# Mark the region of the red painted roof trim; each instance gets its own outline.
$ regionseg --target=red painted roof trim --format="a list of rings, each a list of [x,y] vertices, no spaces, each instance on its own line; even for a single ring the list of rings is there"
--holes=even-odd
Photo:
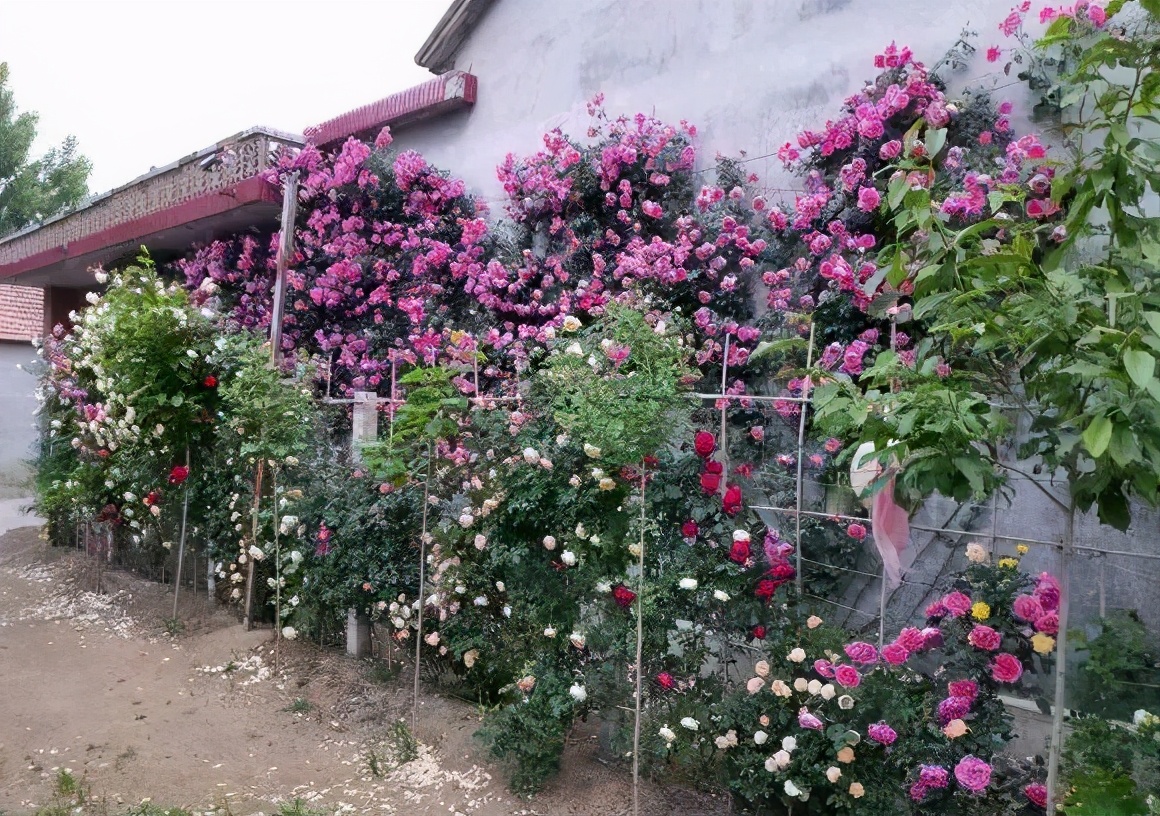
[[[397,125],[428,118],[473,105],[477,97],[478,79],[474,75],[460,71],[450,71],[429,81],[361,107],[315,126],[304,129],[304,137],[320,147],[333,145],[350,137],[364,135],[374,137],[383,126]]]
[[[60,247],[25,257],[0,270],[0,279],[47,266],[67,258],[77,257],[109,247],[143,238],[160,231],[173,228],[232,210],[247,204],[262,202],[277,204],[282,200],[281,191],[258,176],[254,176],[228,188],[198,197],[161,211],[119,224]]]

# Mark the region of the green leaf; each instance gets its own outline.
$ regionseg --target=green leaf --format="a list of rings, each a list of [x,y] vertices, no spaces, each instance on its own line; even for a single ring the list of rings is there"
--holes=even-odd
[[[932,160],[941,150],[946,143],[947,132],[945,128],[931,130],[927,129],[925,143],[928,155]]]
[[[184,395],[179,393],[170,398],[170,403],[175,407],[181,407],[185,400]]]
[[[1094,418],[1082,434],[1085,446],[1094,458],[1099,458],[1107,449],[1112,437],[1113,425],[1108,417],[1101,415]]]
[[[1160,337],[1160,313],[1154,312],[1150,312],[1144,311],[1143,316],[1149,326],[1156,335]]]
[[[1124,352],[1124,362],[1128,375],[1139,388],[1147,388],[1148,384],[1153,380],[1155,368],[1155,358],[1146,351],[1132,349]]]

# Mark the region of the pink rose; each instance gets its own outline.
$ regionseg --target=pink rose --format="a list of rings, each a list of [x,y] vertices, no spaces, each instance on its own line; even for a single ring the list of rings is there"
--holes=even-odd
[[[1044,611],[1038,599],[1031,595],[1024,594],[1016,597],[1013,603],[1013,611],[1015,616],[1020,619],[1029,622],[1033,622],[1042,616]]]
[[[954,770],[955,777],[960,786],[973,793],[980,793],[989,786],[992,770],[989,764],[971,755],[966,755],[956,766]]]
[[[1059,626],[1059,615],[1055,612],[1047,612],[1035,620],[1034,626],[1036,630],[1048,635],[1055,636],[1058,634]]]
[[[834,679],[842,686],[846,688],[854,688],[860,686],[861,676],[857,669],[852,666],[846,665],[841,665],[834,668]]]
[[[849,525],[847,529],[847,533],[850,537],[860,541],[865,539],[867,534],[867,530],[865,526],[859,523],[855,522]]]
[[[870,725],[867,730],[867,733],[870,738],[883,745],[888,746],[894,743],[897,738],[897,733],[887,724],[883,721]]]
[[[903,665],[908,659],[910,654],[908,649],[900,643],[897,642],[885,645],[880,654],[886,661],[892,665]]]
[[[865,212],[872,212],[878,208],[880,201],[880,195],[876,188],[864,186],[859,189],[858,200],[859,209]]]
[[[953,681],[948,684],[948,694],[953,697],[963,697],[973,701],[978,696],[978,684],[974,681],[967,679],[962,680]]]
[[[952,617],[960,617],[969,613],[972,607],[972,601],[967,595],[956,591],[949,594],[943,598],[942,603]]]
[[[863,664],[871,664],[877,662],[878,658],[878,653],[876,648],[872,645],[866,642],[854,642],[844,646],[844,651],[849,658],[855,662]]]
[[[925,639],[921,630],[915,627],[907,627],[901,630],[895,641],[910,652],[917,652],[925,649]]]
[[[800,709],[798,720],[799,724],[802,728],[814,730],[823,730],[824,726],[823,722],[811,713],[806,708]]]
[[[968,636],[968,642],[976,648],[988,651],[996,651],[1001,645],[1002,637],[1000,633],[991,627],[981,624],[976,624]]]
[[[995,657],[990,666],[992,677],[995,681],[1002,683],[1014,683],[1019,680],[1023,672],[1023,666],[1020,660],[1013,655],[1006,653],[1000,653]]]
[[[971,700],[965,697],[951,696],[941,701],[937,707],[937,715],[940,725],[944,726],[951,721],[964,718],[970,712],[971,706]]]
[[[821,677],[828,679],[833,679],[835,676],[835,671],[833,665],[829,660],[819,659],[814,661],[814,669]]]
[[[1023,793],[1030,802],[1040,808],[1045,808],[1047,803],[1047,788],[1043,784],[1037,783],[1030,783],[1023,788]]]

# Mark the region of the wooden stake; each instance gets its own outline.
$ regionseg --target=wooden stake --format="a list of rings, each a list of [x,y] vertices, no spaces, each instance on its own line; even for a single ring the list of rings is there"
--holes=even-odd
[[[639,571],[637,584],[638,588],[636,602],[637,607],[635,664],[636,668],[634,714],[633,755],[633,816],[639,816],[640,809],[639,792],[639,759],[640,747],[643,669],[642,660],[643,626],[643,610],[645,571],[645,496],[647,465],[642,461],[640,492],[641,507],[638,564]]]
[[[254,560],[247,556],[247,571],[246,590],[244,608],[244,627],[248,631],[253,629],[253,612],[252,608],[255,572]],[[256,543],[258,534],[258,522],[259,506],[263,477],[264,461],[259,458],[256,469],[254,487],[254,494],[252,510],[252,540]]]
[[[797,446],[796,501],[795,530],[795,588],[798,599],[802,599],[804,588],[801,531],[801,524],[804,499],[803,474],[804,442],[807,408],[811,383],[808,373],[804,380],[803,397],[807,399],[800,404],[800,411]],[[811,321],[806,366],[807,371],[811,368],[815,337],[815,324]]]
[[[1062,801],[1063,793],[1059,778],[1059,765],[1063,744],[1063,724],[1066,705],[1066,678],[1067,632],[1070,603],[1070,575],[1073,550],[1075,503],[1072,499],[1065,521],[1064,537],[1060,557],[1061,572],[1060,579],[1060,591],[1059,622],[1056,646],[1055,687],[1051,739],[1049,750],[1047,785],[1048,791],[1047,813],[1054,813],[1056,804]]]
[[[419,575],[418,598],[417,633],[415,647],[415,661],[413,683],[413,698],[411,724],[413,736],[417,727],[417,712],[419,695],[421,650],[423,639],[422,627],[424,602],[425,567],[425,549],[427,534],[429,507],[429,488],[432,471],[432,462],[433,458],[430,441],[427,445],[428,460],[427,474],[424,484],[424,494],[420,546],[420,570]]]
[[[272,363],[276,368],[281,359],[281,345],[287,269],[294,250],[294,224],[296,215],[298,182],[299,173],[296,171],[284,177],[284,190],[281,222],[282,226],[276,262],[276,273],[270,329]]]

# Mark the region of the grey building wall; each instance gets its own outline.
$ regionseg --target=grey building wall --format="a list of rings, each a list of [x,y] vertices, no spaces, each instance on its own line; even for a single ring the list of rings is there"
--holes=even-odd
[[[37,434],[35,426],[37,403],[35,396],[36,379],[27,370],[36,362],[37,356],[30,342],[0,341],[0,498],[31,496],[31,490],[25,486],[31,474],[26,463],[33,455]]]
[[[771,153],[805,127],[817,127],[836,115],[844,99],[877,74],[871,60],[891,41],[910,46],[928,66],[938,61],[968,25],[980,30],[982,48],[1002,40],[997,24],[1010,12],[1011,0],[778,0],[589,0],[566,2],[535,0],[495,0],[458,52],[454,66],[479,77],[478,100],[473,109],[400,130],[395,146],[418,149],[433,163],[463,178],[471,189],[499,205],[503,199],[494,171],[509,150],[520,156],[542,148],[541,134],[557,126],[575,137],[583,137],[589,124],[585,103],[597,92],[605,94],[605,107],[611,116],[644,112],[673,123],[685,119],[699,128],[699,165],[712,166],[714,155],[760,157],[747,166],[773,187],[798,187]],[[995,85],[1012,81],[980,57],[963,76]]]

